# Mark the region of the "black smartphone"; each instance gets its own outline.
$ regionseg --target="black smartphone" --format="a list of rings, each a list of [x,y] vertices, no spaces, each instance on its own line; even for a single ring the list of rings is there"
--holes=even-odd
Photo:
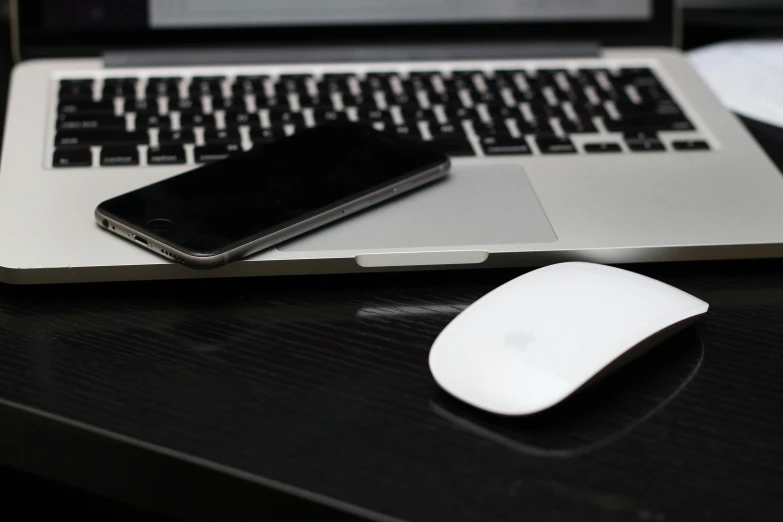
[[[103,202],[96,208],[95,217],[100,226],[160,255],[193,268],[216,268],[265,249],[446,176],[451,165],[448,157],[414,142],[355,123],[341,123],[316,127],[263,146],[164,180]]]

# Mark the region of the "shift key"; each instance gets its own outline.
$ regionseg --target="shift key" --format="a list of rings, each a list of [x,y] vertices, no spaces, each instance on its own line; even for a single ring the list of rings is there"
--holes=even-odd
[[[60,147],[104,145],[140,145],[149,143],[149,136],[147,131],[111,131],[82,130],[78,131],[61,131],[56,134],[55,141],[55,146]]]

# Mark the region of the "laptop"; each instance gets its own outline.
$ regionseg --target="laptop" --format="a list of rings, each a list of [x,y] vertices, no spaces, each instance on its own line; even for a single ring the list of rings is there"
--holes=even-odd
[[[570,260],[617,263],[776,257],[783,254],[783,178],[735,117],[723,108],[676,48],[680,35],[680,10],[674,0],[386,0],[221,0],[18,0],[12,3],[16,65],[11,83],[0,176],[0,280],[12,283],[48,283],[530,266]],[[319,124],[337,120],[354,120],[423,142],[450,155],[454,166],[448,180],[218,270],[196,272],[104,232],[94,223],[93,211],[100,201]]]

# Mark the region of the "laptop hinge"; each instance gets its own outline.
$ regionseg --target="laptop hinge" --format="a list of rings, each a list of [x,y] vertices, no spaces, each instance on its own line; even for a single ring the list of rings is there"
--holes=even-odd
[[[444,44],[407,44],[312,45],[239,48],[176,49],[133,51],[113,51],[104,54],[105,67],[144,67],[257,64],[307,63],[333,63],[403,61],[480,60],[489,59],[575,58],[600,57],[601,47],[598,42],[532,43],[509,42],[505,43],[492,42],[477,44],[455,43]]]

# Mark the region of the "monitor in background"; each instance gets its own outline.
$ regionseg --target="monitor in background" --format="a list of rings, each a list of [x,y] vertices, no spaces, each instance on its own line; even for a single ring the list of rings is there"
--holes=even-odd
[[[472,0],[273,0],[265,2],[250,0],[151,0],[150,5],[150,22],[153,27],[236,26],[261,25],[300,25],[400,23],[462,22],[515,20],[522,21],[547,20],[561,20],[642,19],[651,16],[651,3],[646,0],[559,0],[542,2],[537,0],[486,0],[479,2]]]
[[[480,2],[473,0],[271,0],[262,2],[251,0],[126,0],[120,2],[114,0],[45,0],[45,25],[51,29],[104,29],[110,27],[147,27],[155,29],[304,26],[353,25],[383,25],[471,23],[481,22],[614,21],[649,21],[653,15],[652,1],[647,0],[484,0]]]
[[[735,9],[758,8],[783,8],[783,0],[685,0],[684,4],[686,9]]]

